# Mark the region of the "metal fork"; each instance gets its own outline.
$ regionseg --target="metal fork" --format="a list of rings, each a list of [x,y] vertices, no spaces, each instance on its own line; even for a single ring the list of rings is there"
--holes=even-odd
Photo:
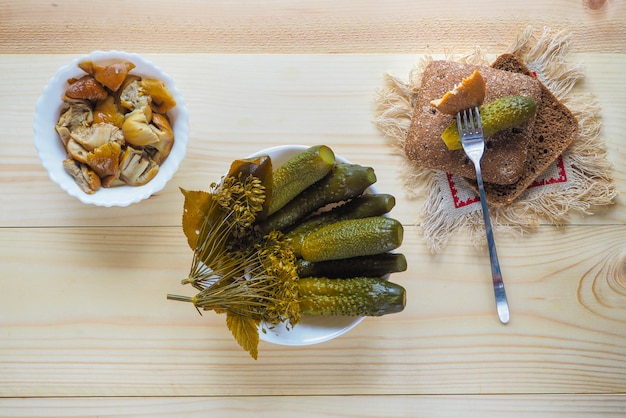
[[[483,215],[491,265],[492,278],[498,316],[502,323],[508,323],[510,316],[509,308],[497,254],[485,195],[480,162],[483,156],[485,145],[481,119],[478,108],[476,107],[457,113],[456,118],[458,128],[461,138],[462,145],[465,152],[468,157],[473,163],[475,167],[480,199]]]

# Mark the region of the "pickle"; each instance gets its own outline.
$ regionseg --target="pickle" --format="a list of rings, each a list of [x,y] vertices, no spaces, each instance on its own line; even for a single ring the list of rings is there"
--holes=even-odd
[[[304,260],[314,262],[340,259],[384,253],[392,250],[400,246],[403,238],[403,228],[399,221],[387,217],[377,216],[358,219],[350,219],[332,223],[312,232],[303,240],[301,248],[301,255]]]
[[[275,170],[272,176],[273,180],[272,195],[269,207],[269,214],[272,214],[281,208],[308,187],[321,179],[329,173],[336,163],[334,152],[328,147],[324,145],[317,145],[309,148],[296,155]]]
[[[306,277],[321,276],[331,278],[347,278],[363,276],[374,277],[381,277],[392,273],[405,271],[407,268],[407,262],[405,256],[399,253],[385,253],[366,256],[316,262],[312,262],[301,259],[296,259],[296,270],[299,277]]]
[[[284,230],[294,225],[303,218],[328,204],[339,202],[353,198],[361,194],[372,184],[377,180],[373,168],[352,164],[338,163],[328,175],[302,192],[278,211],[268,217],[266,221],[262,222],[259,226],[262,231],[267,233],[273,230]]]
[[[395,205],[395,198],[389,194],[364,194],[330,210],[308,218],[303,221],[285,234],[290,240],[290,247],[298,258],[300,255],[301,243],[309,233],[325,225],[342,220],[349,219],[355,219],[382,215],[388,213]]]
[[[501,131],[515,126],[520,125],[534,116],[536,112],[536,104],[534,99],[526,96],[505,96],[488,103],[482,105],[479,109],[484,136],[487,138]],[[455,118],[448,126],[441,135],[448,149],[453,150],[462,149],[462,145],[456,120]]]
[[[404,287],[380,278],[360,277],[345,279],[336,279],[320,277],[312,277],[299,280],[300,311],[302,315],[315,316],[380,316],[400,312],[404,309],[406,302],[406,293]]]

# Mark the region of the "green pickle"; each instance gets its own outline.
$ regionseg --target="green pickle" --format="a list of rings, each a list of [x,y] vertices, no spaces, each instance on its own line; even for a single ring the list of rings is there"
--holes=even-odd
[[[385,253],[379,254],[335,260],[330,260],[318,262],[312,262],[301,259],[296,259],[296,271],[300,277],[307,277],[320,276],[332,278],[347,278],[363,276],[376,277],[381,277],[392,273],[405,271],[407,268],[407,262],[405,256],[400,253]]]
[[[335,165],[336,159],[333,151],[328,147],[324,145],[317,145],[309,148],[296,155],[275,170],[273,174],[273,184],[270,204],[269,205],[269,214],[276,212],[307,188],[327,175]]]
[[[388,217],[376,216],[365,218],[344,220],[327,225],[311,233],[303,240],[301,248],[301,255],[304,260],[314,262],[340,259],[384,253],[396,249],[401,245],[403,237],[403,228],[399,221]]]
[[[363,194],[343,204],[332,209],[310,217],[304,220],[288,231],[286,235],[290,240],[290,246],[298,258],[301,256],[301,245],[305,237],[312,232],[326,225],[346,219],[355,219],[382,215],[388,213],[395,205],[395,198],[389,194]]]
[[[314,316],[380,316],[393,313],[401,312],[406,304],[406,290],[401,286],[381,278],[359,277],[344,279],[336,279],[320,277],[299,279],[300,310],[303,315]]]
[[[482,105],[479,109],[484,137],[488,138],[501,131],[512,127],[520,125],[534,116],[536,112],[536,103],[533,98],[524,96],[505,96],[488,103]],[[455,118],[444,131],[441,136],[447,147],[451,150],[463,149],[456,120]]]
[[[376,181],[376,177],[373,168],[353,164],[339,163],[324,178],[307,188],[278,211],[274,213],[265,221],[259,225],[261,230],[266,233],[272,230],[284,230],[294,226],[298,222],[315,211],[327,205],[351,199],[362,194],[366,189]]]

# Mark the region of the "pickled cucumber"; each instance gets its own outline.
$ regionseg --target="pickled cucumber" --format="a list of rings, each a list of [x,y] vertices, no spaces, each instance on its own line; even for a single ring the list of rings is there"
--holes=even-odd
[[[308,187],[321,179],[329,173],[334,166],[336,161],[334,153],[330,148],[324,145],[319,145],[308,148],[290,159],[281,166],[275,170],[272,177],[273,181],[271,201],[269,207],[269,214],[272,214],[281,208]]]
[[[407,262],[405,256],[399,253],[385,253],[366,256],[317,262],[311,262],[301,259],[296,259],[296,271],[300,277],[305,277],[320,276],[332,278],[347,278],[363,276],[374,277],[381,277],[396,272],[401,272],[407,270]]]
[[[300,311],[302,315],[315,316],[380,316],[400,312],[404,309],[406,302],[406,293],[404,287],[380,278],[360,277],[345,279],[337,279],[312,277],[299,280]]]
[[[306,219],[287,232],[286,235],[290,240],[290,247],[294,252],[297,257],[300,257],[302,242],[307,235],[313,231],[325,225],[342,220],[349,219],[355,219],[382,215],[388,213],[395,205],[395,198],[389,194],[365,194],[355,198],[344,204]]]
[[[284,230],[292,226],[297,222],[313,212],[328,204],[335,203],[353,198],[360,195],[377,180],[373,168],[354,164],[338,163],[325,177],[303,191],[279,210],[269,216],[267,220],[259,225],[260,229],[266,233],[273,230]]]
[[[403,237],[403,228],[399,221],[387,217],[378,216],[365,218],[344,220],[330,224],[310,233],[302,242],[301,255],[304,260],[315,262],[340,259],[384,253],[396,249],[401,245]]]
[[[484,137],[487,138],[503,130],[522,124],[534,116],[536,112],[536,103],[533,98],[524,96],[505,96],[488,103],[482,105],[479,109],[483,129]],[[444,131],[441,136],[448,149],[453,150],[462,149],[462,145],[456,120],[453,120]]]

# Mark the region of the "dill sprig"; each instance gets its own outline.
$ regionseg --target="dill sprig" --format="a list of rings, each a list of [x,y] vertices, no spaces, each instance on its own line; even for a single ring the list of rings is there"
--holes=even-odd
[[[262,268],[272,284],[271,293],[272,303],[267,306],[263,320],[274,325],[284,321],[294,325],[300,321],[298,282],[299,277],[297,273],[295,264],[296,258],[292,250],[288,247],[285,235],[278,231],[273,231],[264,237],[262,245],[256,245],[261,261]]]
[[[256,214],[262,210],[265,199],[265,191],[260,179],[252,175],[249,175],[242,181],[240,172],[236,177],[228,176],[223,179],[221,184],[212,183],[211,187],[214,192],[215,200],[225,211],[233,213],[233,224],[238,227],[244,229],[250,227],[256,219]]]
[[[193,285],[200,292],[193,297],[168,295],[168,299],[192,302],[198,309],[228,312],[273,324],[285,321],[292,326],[300,321],[298,297],[298,277],[295,266],[295,256],[287,245],[286,237],[277,230],[263,236],[253,227],[257,214],[262,211],[265,200],[265,189],[260,179],[252,175],[244,177],[240,173],[224,177],[221,182],[211,184],[210,200],[198,233],[190,274],[181,283]]]

